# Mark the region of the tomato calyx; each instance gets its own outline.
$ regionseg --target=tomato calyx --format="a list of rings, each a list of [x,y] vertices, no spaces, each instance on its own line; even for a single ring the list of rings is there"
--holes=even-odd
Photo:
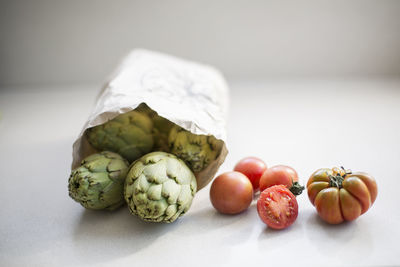
[[[300,182],[295,181],[297,182],[292,182],[292,185],[289,190],[296,196],[300,195],[303,191],[306,188],[298,183]]]
[[[333,175],[329,175],[330,182],[330,186],[332,187],[336,187],[340,189],[344,186],[342,184],[347,175],[352,174],[351,170],[345,170],[345,169],[342,165],[340,169],[336,167],[332,169],[333,171]]]

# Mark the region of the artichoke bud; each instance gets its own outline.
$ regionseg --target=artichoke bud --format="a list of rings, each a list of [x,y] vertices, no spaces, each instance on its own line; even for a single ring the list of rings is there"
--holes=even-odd
[[[98,150],[102,151],[106,150],[118,153],[130,162],[135,160],[145,154],[151,151],[153,144],[153,138],[152,134],[153,128],[153,123],[147,114],[136,111],[131,111],[120,115],[109,121],[101,125],[90,128],[86,131],[86,136],[89,143]]]
[[[142,103],[134,110],[139,112],[145,114],[149,117],[152,118],[156,115],[157,115],[157,113],[144,103]]]
[[[175,124],[168,120],[158,115],[153,116],[154,129],[153,127],[154,145],[154,150],[160,151],[169,152],[168,138],[169,134],[170,131]]]
[[[168,139],[169,133],[171,129],[175,124],[161,116],[159,116],[156,112],[146,105],[147,104],[141,103],[135,110],[142,113],[147,115],[148,117],[152,119],[153,123],[153,127],[152,132],[154,143],[153,151],[158,151],[169,152]]]
[[[129,167],[129,163],[119,155],[115,153],[107,151],[91,155],[81,161],[81,166],[74,170],[72,172],[69,178],[69,183],[68,187],[69,191],[69,196],[73,199],[78,202],[84,207],[88,209],[99,210],[104,209],[109,210],[113,210],[124,204],[123,193],[125,178]]]
[[[132,164],[126,178],[125,185],[125,199],[132,214],[136,215],[145,221],[158,222],[165,222],[169,223],[174,221],[185,213],[190,207],[195,194],[197,190],[197,183],[194,175],[188,167],[182,160],[171,154],[163,152],[153,152],[143,156]]]
[[[169,136],[169,140],[170,152],[174,154],[178,157],[184,160],[188,165],[194,172],[200,172],[205,168],[213,161],[218,157],[222,148],[222,141],[218,140],[214,136],[198,135],[193,134],[186,130],[180,127],[176,126],[171,129]]]

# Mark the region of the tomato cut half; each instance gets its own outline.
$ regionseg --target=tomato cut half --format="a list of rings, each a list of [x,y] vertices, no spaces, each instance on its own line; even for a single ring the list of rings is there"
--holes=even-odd
[[[274,229],[283,229],[293,224],[296,219],[298,215],[298,204],[296,198],[285,186],[281,185],[276,185],[266,189],[262,192],[258,201],[257,202],[257,210],[260,217],[265,224]]]

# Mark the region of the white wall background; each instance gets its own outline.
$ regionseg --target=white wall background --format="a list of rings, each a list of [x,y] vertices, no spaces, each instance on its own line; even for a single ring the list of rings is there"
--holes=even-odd
[[[100,82],[111,72],[122,56],[132,48],[139,47],[157,50],[215,65],[230,79],[253,79],[283,77],[303,77],[400,76],[400,1],[255,1],[214,1],[176,1],[79,0],[60,1],[52,0],[23,1],[19,0],[1,0],[0,5],[0,85],[75,83]]]

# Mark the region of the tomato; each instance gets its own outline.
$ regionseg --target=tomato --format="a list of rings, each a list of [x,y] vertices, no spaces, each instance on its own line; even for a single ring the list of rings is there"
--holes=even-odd
[[[243,173],[232,171],[234,172],[227,172],[220,175],[214,180],[211,186],[210,193],[210,198],[211,202],[215,209],[222,213],[229,214],[236,214],[241,212],[247,209],[250,205],[252,201],[253,195],[253,188],[251,183],[247,177]]]
[[[259,188],[259,181],[262,175],[267,168],[266,164],[260,159],[255,157],[246,157],[238,162],[234,168],[234,171],[237,171],[242,173],[247,176],[247,177],[250,181],[252,183],[253,189],[256,192]]]
[[[338,224],[344,221],[350,221],[354,220],[367,211],[372,205],[376,199],[377,195],[377,185],[375,179],[367,173],[359,172],[353,173],[336,167],[331,169],[326,168],[320,169],[314,172],[309,179],[307,185],[308,196],[312,204],[315,206],[320,217],[325,221],[332,224]]]
[[[288,166],[282,165],[278,165],[271,167],[266,170],[261,177],[260,182],[260,192],[271,186],[276,185],[285,185],[293,194],[297,195],[301,194],[304,188],[298,182],[298,175],[296,171],[292,168]]]
[[[276,185],[266,189],[260,194],[260,198],[257,202],[257,210],[260,217],[265,224],[274,229],[283,229],[291,225],[296,219],[298,215],[298,204],[295,196],[283,185]]]

